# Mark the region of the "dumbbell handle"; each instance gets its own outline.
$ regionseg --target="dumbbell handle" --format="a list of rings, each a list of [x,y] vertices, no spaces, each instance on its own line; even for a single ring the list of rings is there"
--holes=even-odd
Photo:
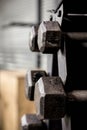
[[[70,102],[71,101],[86,102],[87,100],[87,90],[73,90],[73,91],[66,94],[68,96],[66,96],[68,101]]]
[[[64,36],[69,38],[73,40],[86,41],[87,41],[87,32],[67,32],[62,34],[64,35]]]

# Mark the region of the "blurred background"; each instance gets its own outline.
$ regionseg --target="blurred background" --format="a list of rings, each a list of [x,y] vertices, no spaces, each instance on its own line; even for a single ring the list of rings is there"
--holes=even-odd
[[[25,96],[25,90],[24,92],[25,82],[25,77],[27,70],[38,69],[42,69],[47,70],[47,55],[35,52],[31,52],[29,48],[29,33],[32,25],[38,24],[42,21],[49,20],[49,13],[51,13],[47,10],[56,9],[57,7],[58,0],[0,0],[0,130],[15,130],[20,129],[20,120],[23,114],[30,113],[35,113],[34,103],[27,100]]]

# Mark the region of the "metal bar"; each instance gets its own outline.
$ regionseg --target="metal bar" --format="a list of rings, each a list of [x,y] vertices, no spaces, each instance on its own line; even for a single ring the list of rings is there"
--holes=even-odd
[[[54,55],[53,53],[53,57],[52,70],[52,76],[58,76],[58,62],[57,53],[55,53]]]
[[[87,32],[66,32],[68,33],[64,33],[62,34],[66,36],[64,37],[67,37],[73,40],[86,41],[87,41]]]
[[[87,90],[75,90],[73,91],[68,93],[67,96],[69,102],[72,101],[85,102],[87,102]]]
[[[80,17],[84,16],[87,16],[87,14],[79,14],[75,13],[77,14],[72,13],[68,13],[67,16],[77,16],[75,17],[82,16]]]
[[[37,5],[38,3],[37,8],[37,14],[38,26],[40,24],[42,17],[41,18],[42,14],[41,9],[42,4],[42,0],[38,0]],[[40,68],[41,66],[41,56],[39,52],[37,55],[37,68]]]

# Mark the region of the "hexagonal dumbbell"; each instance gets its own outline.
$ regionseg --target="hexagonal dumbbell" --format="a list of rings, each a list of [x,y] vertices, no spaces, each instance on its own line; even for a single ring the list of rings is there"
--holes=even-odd
[[[38,30],[38,46],[40,51],[44,53],[53,53],[57,52],[60,47],[61,37],[61,31],[59,23],[56,21],[45,21],[41,23]]]
[[[21,124],[22,130],[47,130],[47,128],[46,123],[42,121],[34,114],[25,114],[27,115],[23,115],[23,117],[21,119]]]
[[[65,93],[63,84],[60,78],[58,77],[42,77],[36,82],[35,87],[35,100],[36,112],[39,117],[39,118],[44,119],[59,119],[63,117],[64,117],[65,113],[67,112],[71,113],[76,111],[78,112],[79,105],[82,109],[83,111],[85,111],[83,110],[87,108],[87,90],[74,90],[70,92]],[[81,107],[82,105],[84,107]]]
[[[61,79],[58,77],[42,77],[36,82],[35,87],[35,92],[34,101],[35,99],[36,112],[39,117],[39,118],[44,119],[58,119],[62,118],[65,114],[66,102],[66,95],[64,91],[63,85]]]
[[[41,70],[31,70],[33,71],[28,71],[26,75],[26,84],[25,88],[26,96],[29,100],[34,100],[34,92],[35,84],[38,80],[39,78],[43,76],[47,76],[47,73],[45,71]]]
[[[31,51],[35,52],[39,52],[37,41],[38,27],[38,25],[35,26],[34,25],[31,29],[30,33],[29,37],[30,35],[29,40],[29,46]]]

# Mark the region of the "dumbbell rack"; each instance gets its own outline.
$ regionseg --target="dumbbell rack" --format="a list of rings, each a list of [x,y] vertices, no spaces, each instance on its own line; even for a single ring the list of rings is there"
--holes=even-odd
[[[30,40],[30,49],[34,52],[36,51],[48,54],[52,54],[52,58],[50,62],[50,59],[48,55],[48,60],[51,64],[49,67],[51,71],[51,72],[48,71],[46,75],[40,73],[43,70],[39,71],[39,75],[38,79],[37,76],[30,74],[31,76],[29,77],[34,77],[36,79],[33,85],[33,80],[31,86],[34,86],[33,96],[33,100],[35,100],[35,103],[37,111],[36,115],[34,115],[32,119],[30,114],[28,118],[26,125],[23,126],[23,129],[29,130],[31,129],[30,125],[33,124],[32,130],[33,129],[38,129],[59,130],[78,130],[87,129],[86,116],[87,118],[87,75],[86,77],[87,71],[87,64],[86,60],[87,52],[87,25],[86,27],[87,19],[87,13],[86,5],[85,1],[83,2],[80,0],[80,5],[82,2],[82,6],[78,5],[78,2],[74,3],[73,1],[62,1],[60,2],[58,8],[52,13],[50,21],[43,21],[39,26],[35,27],[32,28],[31,33],[32,37]],[[45,114],[46,109],[46,105],[50,104],[52,105],[49,107],[48,105],[48,110],[50,114],[46,113]],[[51,95],[54,100],[54,102],[53,103],[48,93]],[[50,108],[51,106],[54,110],[50,112]],[[30,92],[29,88],[29,84],[26,93],[29,91]],[[48,89],[52,87],[52,91],[50,92],[50,89]],[[30,93],[28,93],[27,96],[29,98]],[[46,97],[49,97],[47,103]],[[61,105],[61,111],[60,113],[59,109]],[[33,121],[29,123],[29,119]],[[69,3],[70,7],[69,5],[65,3]],[[57,84],[55,82],[58,80]],[[81,9],[80,11],[80,7],[82,7]],[[60,78],[60,82],[58,79]],[[61,22],[59,20],[60,18]],[[56,80],[53,79],[56,78]],[[38,69],[37,72],[38,74]],[[27,79],[30,80],[29,78]],[[54,92],[56,91],[57,93]],[[57,100],[57,105],[56,103]]]

